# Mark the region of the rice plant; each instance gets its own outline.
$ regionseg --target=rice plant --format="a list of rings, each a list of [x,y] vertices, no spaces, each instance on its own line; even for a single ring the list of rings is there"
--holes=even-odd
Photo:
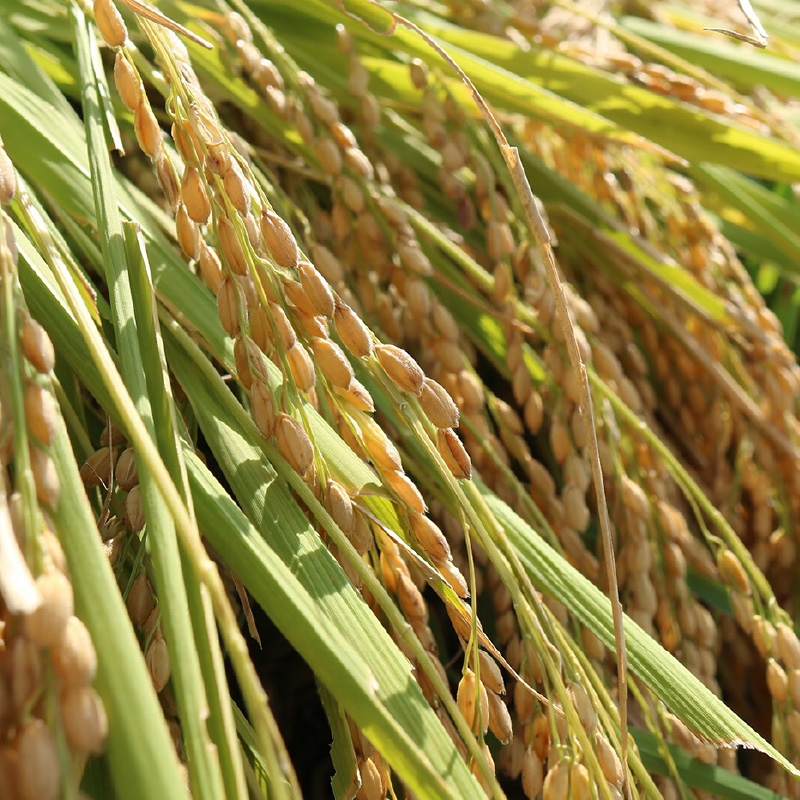
[[[791,0],[748,3],[394,2],[379,0],[3,0],[0,23],[0,799],[383,798],[800,798],[800,642],[796,633],[800,497],[797,332],[800,22]]]

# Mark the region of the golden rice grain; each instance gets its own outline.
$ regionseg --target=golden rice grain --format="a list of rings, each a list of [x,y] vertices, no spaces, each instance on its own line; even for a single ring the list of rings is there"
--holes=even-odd
[[[64,573],[67,573],[67,567],[66,558],[62,547],[57,537],[50,528],[46,527],[41,532],[41,540],[46,562],[49,558],[49,564],[45,563],[45,569],[54,568]]]
[[[373,348],[372,338],[368,329],[358,315],[348,305],[337,303],[334,315],[334,322],[339,336],[347,349],[357,358],[363,358],[371,355]]]
[[[454,477],[458,480],[471,479],[471,460],[461,441],[451,428],[437,430],[437,449]]]
[[[188,259],[195,260],[200,256],[200,233],[196,224],[190,217],[184,204],[180,203],[176,215],[176,230],[178,242],[182,251]]]
[[[129,110],[135,111],[142,99],[143,90],[137,72],[127,58],[122,52],[118,52],[115,59],[114,75],[116,87],[122,101]]]
[[[749,579],[741,563],[732,551],[728,550],[722,550],[718,556],[717,563],[722,579],[732,587],[739,590],[743,594],[747,596],[751,595],[751,588]]]
[[[233,161],[230,168],[224,173],[223,180],[225,192],[236,210],[244,217],[248,214],[250,206],[250,195],[248,184],[238,163]]]
[[[342,160],[341,153],[335,142],[329,137],[321,137],[314,143],[314,151],[322,169],[326,173],[330,175],[336,175],[341,172],[342,164]]]
[[[403,265],[407,269],[412,272],[423,276],[427,276],[433,274],[433,268],[430,261],[417,244],[407,243],[399,243],[397,246],[397,251]]]
[[[190,219],[199,224],[206,224],[210,218],[211,212],[211,206],[205,185],[199,171],[194,166],[187,166],[182,179],[181,190],[183,202]]]
[[[411,509],[423,515],[427,509],[426,505],[418,489],[413,483],[402,471],[392,470],[385,470],[384,477],[387,483]]]
[[[301,261],[297,267],[302,285],[316,312],[327,319],[333,317],[335,310],[335,301],[332,290],[325,279],[315,267],[307,262]]]
[[[131,489],[125,499],[125,517],[126,523],[132,531],[137,532],[142,530],[145,523],[144,508],[141,496],[140,487],[137,485]]]
[[[296,241],[289,226],[281,217],[269,209],[262,212],[260,221],[261,229],[265,244],[273,260],[279,266],[287,269],[296,267],[299,257],[299,253]]]
[[[29,639],[42,647],[49,647],[56,644],[64,633],[69,619],[74,611],[72,586],[67,578],[57,570],[51,570],[36,578],[36,585],[42,599],[37,609],[25,618],[23,628]]]
[[[490,691],[500,695],[505,694],[505,688],[500,668],[494,658],[484,650],[479,650],[480,680]]]
[[[51,444],[55,435],[57,425],[58,411],[56,400],[48,390],[34,382],[29,382],[26,387],[24,395],[24,403],[25,415],[30,431],[38,441],[47,446]]]
[[[200,270],[204,280],[214,294],[217,292],[223,277],[221,264],[215,250],[208,246],[205,241],[201,240],[199,262]]]
[[[36,490],[37,498],[42,505],[54,509],[58,503],[60,491],[60,483],[53,459],[46,452],[34,446],[30,451],[30,463]]]
[[[607,781],[618,788],[621,787],[623,779],[623,768],[620,760],[616,752],[608,740],[603,734],[598,732],[595,739],[598,761],[602,772]]]
[[[565,762],[559,762],[549,769],[543,785],[542,794],[542,800],[568,800],[570,793],[570,768]]]
[[[405,616],[417,631],[427,625],[428,615],[428,609],[420,591],[406,572],[399,572],[397,579],[397,591],[400,606]]]
[[[786,672],[778,663],[775,659],[770,658],[767,663],[766,678],[768,689],[774,701],[780,705],[786,701],[788,694],[788,678]]]
[[[513,727],[511,718],[506,704],[500,696],[492,691],[487,691],[489,710],[489,728],[493,734],[497,737],[501,744],[507,744],[513,739]]]
[[[451,587],[460,598],[465,598],[469,596],[469,587],[463,574],[459,568],[451,561],[437,563],[437,566],[439,571]]]
[[[295,321],[298,331],[304,333],[307,338],[329,338],[329,330],[326,320],[322,317],[316,314],[310,315],[296,308],[295,313]]]
[[[779,656],[788,670],[795,670],[800,669],[800,642],[797,636],[791,627],[786,624],[781,622],[776,627],[776,648]]]
[[[53,735],[41,719],[33,719],[21,727],[15,741],[18,757],[16,788],[18,800],[55,800],[59,795],[61,776],[60,762]]]
[[[42,652],[39,646],[23,634],[16,636],[6,651],[4,668],[6,672],[10,706],[13,713],[19,715],[30,703],[35,695],[42,690],[43,670]]]
[[[115,425],[109,425],[107,424],[103,426],[103,431],[100,435],[100,447],[107,447],[112,444],[116,447],[125,443],[125,434]]]
[[[365,180],[372,180],[374,177],[374,167],[368,158],[360,148],[352,146],[344,149],[344,160],[350,169]]]
[[[522,736],[515,736],[510,743],[502,748],[497,761],[497,765],[502,774],[515,781],[519,779],[522,773],[526,747]]]
[[[526,797],[530,800],[535,800],[541,791],[543,786],[544,778],[544,765],[542,760],[530,745],[525,751],[522,764],[522,787]]]
[[[340,261],[331,251],[331,250],[323,245],[315,244],[312,249],[313,260],[316,267],[323,277],[332,285],[337,285],[343,281],[345,276],[344,269]]]
[[[563,420],[559,417],[554,417],[550,431],[550,443],[553,454],[553,456],[559,464],[564,464],[572,450],[572,445],[568,429]]]
[[[510,254],[514,248],[514,239],[510,228],[507,223],[493,220],[489,222],[487,229],[487,251],[492,261],[498,262],[506,256]]]
[[[364,194],[356,181],[349,177],[342,175],[337,179],[337,186],[340,192],[345,205],[355,214],[359,214],[365,209],[365,201]]]
[[[217,224],[217,233],[220,249],[225,260],[232,272],[238,275],[246,275],[248,272],[248,266],[243,247],[233,224],[227,217],[219,217]]]
[[[449,545],[444,535],[437,525],[424,515],[412,513],[410,519],[412,529],[421,547],[436,564],[451,560],[451,553]],[[483,672],[480,676],[483,680]]]
[[[566,484],[573,484],[577,486],[585,493],[590,486],[592,478],[590,470],[584,458],[576,450],[570,454],[564,467],[564,479]]]
[[[51,372],[54,366],[55,355],[51,340],[40,324],[26,313],[22,322],[21,347],[24,356],[39,373],[44,374]]]
[[[462,398],[461,410],[466,413],[470,411],[476,411],[482,408],[485,397],[483,387],[478,377],[471,371],[464,369],[458,373],[459,390]]]
[[[592,792],[592,784],[587,767],[581,763],[577,763],[572,766],[571,772],[570,789],[570,795],[573,800],[589,800],[593,797]]]
[[[171,127],[171,134],[177,150],[182,162],[188,164],[193,161],[196,153],[201,153],[199,142],[190,127],[186,126],[180,126],[174,121]]]
[[[573,682],[567,685],[567,694],[585,730],[590,734],[596,730],[598,721],[594,705],[585,688],[577,683]]]
[[[276,424],[276,442],[280,452],[294,470],[302,476],[306,474],[314,462],[314,448],[308,434],[299,422],[286,413],[279,413]]]
[[[325,496],[325,505],[326,509],[341,530],[346,534],[352,532],[355,526],[355,514],[352,501],[345,488],[339,483],[329,478]]]
[[[754,608],[752,598],[744,596],[738,592],[731,592],[730,599],[734,617],[739,625],[746,634],[751,634],[753,630],[753,626]]]
[[[265,58],[261,58],[254,72],[254,80],[265,90],[269,88],[273,88],[282,91],[285,85],[284,80],[278,69],[272,61]]]
[[[69,746],[74,750],[91,754],[102,753],[108,733],[108,720],[100,697],[91,687],[84,685],[71,685],[63,688],[59,698],[63,728]]]
[[[123,47],[127,38],[127,29],[123,19],[112,0],[94,0],[94,10],[95,20],[102,37],[110,47]]]
[[[488,796],[490,792],[490,788],[488,780],[485,776],[480,764],[475,758],[470,762],[470,772],[477,780],[484,793]],[[492,774],[494,774],[495,766],[491,751],[488,745],[484,743],[481,749],[484,757]]]
[[[467,724],[476,732],[480,729],[485,733],[488,728],[489,716],[489,703],[487,691],[483,684],[476,682],[475,673],[468,668],[464,673],[458,685],[457,692],[457,704]],[[477,707],[480,702],[480,708]]]
[[[551,731],[549,722],[545,714],[539,713],[534,718],[531,724],[531,740],[532,746],[537,755],[543,762],[547,760],[551,749]]]
[[[237,282],[229,277],[225,277],[218,287],[217,300],[218,312],[221,324],[230,337],[237,337],[241,331],[240,311],[247,321],[247,307],[244,301],[243,293]]]
[[[254,421],[259,430],[266,438],[271,439],[275,432],[276,420],[275,406],[271,390],[265,381],[258,379],[253,382],[251,389],[251,410]]]
[[[438,383],[429,378],[425,378],[419,398],[421,407],[432,424],[438,428],[454,428],[458,426],[459,420],[459,411],[450,394]]]
[[[180,201],[180,188],[178,183],[177,174],[170,158],[166,152],[162,149],[158,154],[156,158],[156,172],[158,180],[164,194],[168,201],[171,208],[176,210]]]
[[[368,390],[355,377],[351,382],[347,389],[335,388],[336,394],[346,402],[350,404],[354,409],[370,413],[374,412],[375,408],[374,402]]]
[[[351,365],[341,348],[329,339],[317,338],[312,341],[312,348],[318,367],[332,385],[345,389],[349,387],[354,377]]]
[[[315,386],[316,374],[314,364],[305,347],[298,341],[287,353],[287,357],[292,375],[296,385],[301,391],[308,392]]]
[[[786,716],[786,722],[787,730],[792,747],[796,752],[800,752],[800,711],[794,709]]]
[[[338,146],[343,150],[349,147],[353,147],[357,146],[357,140],[352,130],[348,127],[343,122],[339,121],[330,126],[330,132],[332,137]]]
[[[605,657],[606,649],[602,642],[592,631],[587,628],[582,628],[581,633],[581,638],[584,651],[591,659],[601,660]]]
[[[637,517],[641,519],[645,519],[649,517],[650,509],[650,505],[646,495],[641,487],[626,475],[622,475],[622,497],[624,505]]]
[[[285,350],[289,350],[294,346],[297,341],[297,336],[283,308],[276,303],[270,301],[269,306],[269,311],[274,325],[277,330],[281,343]]]
[[[378,360],[388,376],[398,390],[420,395],[422,391],[425,377],[424,373],[415,360],[404,350],[393,345],[379,344],[375,349]]]
[[[584,490],[574,484],[569,483],[564,486],[561,498],[564,509],[564,520],[566,524],[576,531],[581,532],[585,530],[589,523],[590,519],[590,513],[586,503]]]
[[[132,622],[139,628],[143,627],[148,618],[153,610],[154,604],[153,592],[144,570],[141,570],[133,582],[126,601],[127,610]]]
[[[161,692],[165,687],[169,680],[171,672],[171,666],[169,653],[167,645],[160,628],[155,631],[145,654],[145,662],[156,692]]]
[[[380,774],[377,767],[372,759],[366,758],[359,763],[358,767],[360,779],[360,785],[355,796],[355,800],[381,800],[384,796]]]
[[[766,658],[772,651],[775,644],[776,634],[775,628],[769,621],[758,615],[753,617],[753,633],[752,631],[753,642],[762,658]]]
[[[348,415],[342,415],[339,420],[337,426],[340,436],[350,449],[361,459],[366,462],[369,458],[362,444],[361,438],[357,437],[351,426],[356,425]]]
[[[356,512],[353,529],[347,534],[349,540],[360,555],[364,555],[372,547],[373,541],[372,533],[368,522],[364,515]]]
[[[149,103],[141,102],[134,111],[134,131],[141,150],[150,158],[154,160],[162,146],[163,135]]]
[[[213,174],[224,178],[225,174],[232,168],[234,162],[229,145],[218,138],[207,144],[207,150],[204,163],[207,170]]]

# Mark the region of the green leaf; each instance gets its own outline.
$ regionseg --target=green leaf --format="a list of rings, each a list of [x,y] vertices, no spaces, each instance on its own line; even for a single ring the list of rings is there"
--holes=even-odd
[[[353,800],[359,787],[359,778],[357,761],[349,728],[343,708],[335,699],[329,690],[325,686],[319,685],[319,693],[332,733],[331,755],[335,773],[331,782],[331,787],[336,800]]]
[[[628,16],[617,20],[623,27],[700,67],[716,75],[729,79],[742,90],[762,86],[780,95],[800,95],[800,67],[794,62],[743,44],[738,44],[712,33],[694,33],[636,17]]]
[[[800,773],[792,763],[735,714],[688,670],[626,615],[625,631],[630,669],[694,732],[714,743],[725,746],[745,745],[764,752],[797,778]],[[503,526],[521,561],[535,586],[545,593],[559,600],[610,649],[614,649],[613,622],[608,598],[569,563],[555,553],[533,529],[503,502],[482,485],[477,484],[487,503]]]
[[[523,50],[511,42],[485,34],[443,25],[436,30],[442,40],[481,58],[530,83],[541,87],[625,129],[635,132],[691,163],[701,161],[724,165],[759,177],[785,181],[797,180],[800,175],[800,152],[782,142],[757,133],[698,108],[624,82],[600,70],[545,49]]]
[[[139,645],[98,533],[94,516],[87,499],[66,431],[60,426],[52,452],[61,484],[60,499],[52,518],[67,559],[75,595],[76,611],[89,630],[98,655],[98,669],[95,686],[103,701],[109,720],[108,760],[117,795],[120,800],[174,800],[187,797],[174,746]]]
[[[480,798],[482,794],[411,674],[409,663],[357,593],[292,498],[287,487],[264,456],[278,457],[273,446],[264,443],[250,419],[209,364],[204,367],[174,340],[166,338],[169,360],[190,400],[204,434],[247,518],[194,455],[186,454],[196,511],[202,532],[331,693],[419,797]]]
[[[146,263],[136,252],[134,231],[132,248],[126,248],[105,135],[106,114],[102,106],[93,52],[96,48],[93,34],[80,10],[73,5],[70,10],[82,80],[82,98],[96,211],[122,375],[141,417],[173,467],[173,478],[180,475],[175,456],[169,459],[170,442],[175,451],[175,435],[169,397],[164,387],[165,377],[154,324],[156,319]],[[138,475],[148,528],[148,545],[152,555],[160,613],[170,654],[171,673],[188,752],[193,794],[205,800],[224,797],[219,759],[211,746],[205,721],[208,704],[189,612],[189,600],[173,521],[161,497],[157,483],[142,458],[137,456]],[[199,587],[190,583],[196,590],[192,600],[200,604]]]
[[[690,756],[684,750],[668,744],[670,755],[678,769],[683,780],[690,787],[699,791],[708,792],[724,800],[782,800],[782,796],[719,766],[706,764]],[[670,777],[669,769],[660,754],[658,740],[649,732],[633,728],[631,732],[638,747],[644,766],[653,774]]]
[[[747,227],[763,239],[766,244],[780,249],[783,255],[779,260],[786,271],[796,276],[800,273],[800,236],[797,232],[800,228],[800,207],[794,202],[782,198],[774,192],[732,170],[709,164],[700,164],[693,167],[692,173],[709,191],[708,204],[726,219]],[[755,246],[751,239],[751,247]]]
[[[574,103],[570,98],[562,97],[541,82],[531,81],[525,73],[503,68],[485,54],[456,46],[445,47],[459,66],[469,75],[484,98],[501,109],[581,129],[609,139],[657,150],[647,141],[594,109]],[[309,27],[314,21],[326,23],[324,28],[318,28],[313,57],[336,63],[339,70],[344,69],[345,61],[336,53],[333,36],[326,41],[324,30],[330,35],[335,25],[340,23],[353,30],[360,40],[374,44],[382,49],[388,46],[441,68],[444,75],[450,76],[449,88],[468,113],[475,116],[479,115],[469,92],[453,74],[452,70],[418,35],[403,27],[398,27],[389,39],[360,25],[344,14],[335,3],[312,0],[304,4],[301,12],[283,0],[253,0],[253,8],[262,10],[263,16],[298,62],[303,63]],[[407,66],[394,60],[368,58],[372,81],[383,83],[393,100],[402,104],[419,103],[420,92],[411,85]],[[389,16],[364,0],[351,0],[347,4],[348,11],[371,23],[377,31],[386,27]],[[297,17],[302,13],[302,25]]]

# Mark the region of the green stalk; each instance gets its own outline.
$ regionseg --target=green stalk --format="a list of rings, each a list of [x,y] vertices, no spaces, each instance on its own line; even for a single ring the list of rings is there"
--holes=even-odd
[[[73,4],[71,16],[81,74],[84,117],[98,226],[122,375],[150,437],[156,439],[156,429],[165,420],[154,418],[148,391],[145,363],[160,365],[155,338],[149,338],[149,354],[142,352],[138,329],[148,321],[138,321],[131,286],[131,273],[141,275],[144,264],[133,259],[129,262],[115,193],[93,65],[94,35],[82,12]],[[211,748],[205,724],[207,701],[188,609],[188,599],[173,520],[159,493],[159,483],[137,452],[137,464],[161,615],[164,625],[176,695],[188,752],[188,764],[193,792],[200,800],[217,800],[224,797],[219,763]]]
[[[121,800],[176,800],[189,797],[184,787],[179,764],[163,714],[112,570],[97,533],[95,519],[84,490],[65,427],[59,417],[58,430],[52,451],[61,486],[60,500],[51,517],[67,560],[75,596],[76,612],[88,628],[98,655],[98,668],[95,686],[103,701],[109,721],[109,734],[107,756],[117,798]]]
[[[178,432],[167,364],[157,320],[157,308],[143,241],[136,223],[126,222],[123,225],[133,311],[141,352],[146,355],[142,364],[147,385],[149,403],[156,423],[155,440],[193,518],[194,514]],[[187,631],[194,634],[196,654],[202,675],[202,695],[198,692],[197,701],[208,704],[208,709],[199,706],[205,716],[200,718],[201,733],[205,736],[205,717],[208,716],[208,728],[218,756],[226,798],[246,798],[246,789],[240,750],[235,733],[235,724],[213,612],[208,614],[208,596],[184,552],[180,552],[180,576],[184,581],[190,621]],[[207,740],[201,745],[212,753]]]

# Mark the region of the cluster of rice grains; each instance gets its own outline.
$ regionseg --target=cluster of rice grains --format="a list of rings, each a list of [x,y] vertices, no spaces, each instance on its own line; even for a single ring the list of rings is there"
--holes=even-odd
[[[354,361],[400,405],[414,401],[416,424],[427,424],[443,466],[457,479],[470,477],[470,460],[454,431],[460,416],[451,396],[401,348],[379,342],[347,301],[322,274],[336,274],[336,256],[321,244],[312,248],[316,265],[305,259],[288,224],[272,208],[244,153],[238,152],[197,81],[184,50],[176,41],[168,64],[182,79],[174,106],[173,138],[184,167],[181,180],[174,177],[160,127],[134,125],[140,146],[154,164],[161,185],[175,212],[176,238],[186,258],[216,295],[220,324],[233,340],[234,374],[247,393],[254,422],[321,502],[360,556],[369,554],[421,641],[435,654],[433,635],[427,625],[427,608],[420,592],[418,573],[413,577],[395,542],[374,526],[367,512],[334,476],[334,468],[315,445],[308,421],[311,406],[331,416],[345,441],[372,464],[388,495],[438,572],[462,598],[467,594],[466,580],[453,562],[445,536],[425,514],[427,506],[416,484],[405,474],[398,450],[373,418],[374,402],[368,389],[354,376]],[[248,38],[234,40],[253,76],[277,108],[303,114],[303,101],[308,101],[308,127],[313,117],[321,132],[314,135],[314,154],[327,174],[347,163],[365,180],[373,170],[348,128],[339,121],[336,106],[322,96],[309,76],[299,76],[293,103],[277,100],[284,78],[266,59],[257,57]],[[125,36],[108,37],[107,42],[119,46],[114,73],[119,94],[138,120],[153,117],[142,83],[124,49]],[[107,444],[83,468],[89,486],[112,474],[111,449]],[[360,744],[363,770],[381,776],[380,782],[363,782],[384,795],[387,771],[373,747]],[[145,576],[139,575],[131,586],[128,602],[132,617],[147,629],[148,610],[140,610],[138,595],[150,597]],[[124,486],[119,474],[125,451],[116,466],[117,485],[128,492],[125,502],[127,526],[136,530],[135,485]],[[331,548],[354,583],[360,587],[360,579],[350,563],[331,542]],[[239,34],[244,22],[232,17]],[[115,543],[123,539],[113,531],[109,533]],[[164,686],[150,670],[159,690]]]
[[[17,249],[12,226],[3,208],[13,199],[17,184],[14,168],[0,140],[0,323],[0,534],[0,772],[0,795],[6,800],[46,800],[75,795],[88,757],[103,751],[108,726],[102,702],[92,686],[98,660],[90,634],[74,612],[73,592],[63,551],[47,517],[59,499],[59,478],[49,451],[60,419],[50,380],[54,364],[54,349],[46,333],[26,310],[17,278]]]
[[[233,341],[233,370],[257,426],[326,509],[364,562],[359,568],[321,533],[366,602],[378,609],[358,574],[365,565],[382,581],[444,676],[424,584],[443,580],[460,598],[488,593],[494,608],[493,635],[507,662],[522,678],[507,692],[495,657],[474,647],[468,609],[442,594],[458,640],[467,650],[456,688],[459,710],[480,741],[491,742],[499,771],[520,782],[529,798],[620,797],[623,783],[612,655],[554,599],[510,593],[508,570],[459,506],[459,483],[473,471],[596,584],[605,581],[577,382],[570,367],[541,260],[493,145],[450,94],[447,83],[417,60],[408,64],[420,114],[382,113],[352,39],[340,28],[338,44],[347,65],[352,102],[341,107],[269,37],[231,12],[219,40],[240,76],[261,94],[286,138],[241,119],[259,160],[222,123],[177,40],[159,55],[173,94],[168,106],[182,177],[170,155],[108,0],[97,0],[95,16],[106,41],[117,50],[114,72],[121,99],[134,114],[136,135],[175,214],[175,237],[190,266],[216,296],[220,322]],[[772,702],[774,742],[800,764],[800,646],[780,605],[789,603],[796,547],[791,531],[800,500],[794,445],[799,428],[794,399],[800,375],[780,331],[687,179],[676,176],[654,156],[530,122],[516,132],[539,163],[562,176],[727,304],[723,324],[610,245],[589,247],[586,230],[559,248],[578,345],[598,395],[598,430],[625,608],[636,621],[745,717],[750,713],[732,670],[762,658]],[[309,421],[318,412],[369,465],[400,521],[403,536],[390,534],[317,443]],[[718,749],[696,737],[641,685],[632,719],[704,759],[735,770],[734,751]],[[386,796],[392,773],[372,744],[353,725],[352,736],[361,769],[361,800]],[[688,569],[728,587],[734,616],[709,611],[688,588]],[[128,607],[146,630],[152,605],[145,575],[133,575]],[[633,795],[656,790],[632,748],[630,778]],[[416,670],[423,690],[467,757],[465,749],[422,670]],[[428,204],[448,209],[454,230],[432,226],[423,216]],[[632,62],[639,81],[681,82]],[[551,218],[553,238],[573,222],[564,214]],[[657,789],[670,798],[688,790],[661,780]],[[775,771],[769,785],[796,793]],[[302,190],[298,175],[313,176],[315,192]],[[709,108],[713,98],[695,91],[692,101]],[[690,484],[703,490],[689,504],[683,491]]]

